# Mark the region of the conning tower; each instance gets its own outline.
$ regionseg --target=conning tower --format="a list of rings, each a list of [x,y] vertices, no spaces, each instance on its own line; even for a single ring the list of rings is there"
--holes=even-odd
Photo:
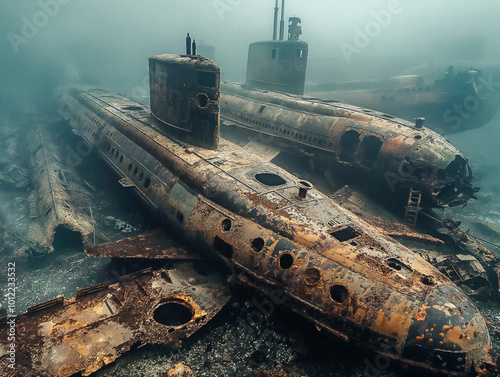
[[[166,54],[149,57],[150,93],[151,113],[158,127],[167,135],[200,147],[212,149],[217,149],[220,135],[219,104],[220,69],[217,63],[198,55],[191,55],[190,42],[186,55],[172,55]],[[193,41],[193,53],[196,54],[196,45]]]
[[[289,20],[288,40],[284,41],[284,10],[285,0],[282,0],[282,9],[280,25],[280,37],[277,41],[278,0],[276,0],[274,29],[272,41],[264,41],[253,43],[249,46],[246,83],[249,87],[300,95],[304,94],[308,52],[308,43],[298,40],[302,32],[300,25],[301,21],[299,17],[291,17]]]

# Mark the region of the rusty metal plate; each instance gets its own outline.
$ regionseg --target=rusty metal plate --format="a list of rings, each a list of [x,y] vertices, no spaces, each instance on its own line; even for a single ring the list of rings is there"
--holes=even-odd
[[[11,376],[65,377],[78,373],[87,376],[113,361],[134,346],[149,344],[169,344],[178,347],[182,339],[189,337],[216,315],[229,299],[222,277],[214,274],[207,276],[197,274],[189,263],[180,263],[174,269],[144,270],[122,277],[119,283],[109,285],[105,283],[80,290],[75,297],[68,299],[58,298],[28,309],[26,313],[15,318],[16,337],[15,344],[15,369],[8,369],[10,342],[5,334],[11,328],[6,317],[0,325],[0,332],[4,335],[0,339],[0,362],[3,371],[12,371]]]
[[[135,258],[160,259],[185,260],[198,260],[202,258],[195,253],[190,252],[177,240],[170,235],[163,228],[159,228],[145,233],[133,238],[125,238],[116,242],[101,244],[84,250],[89,256],[100,257]]]

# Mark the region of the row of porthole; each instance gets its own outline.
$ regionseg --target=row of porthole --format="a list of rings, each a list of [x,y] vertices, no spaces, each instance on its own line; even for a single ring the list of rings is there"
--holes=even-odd
[[[303,275],[304,280],[307,285],[313,286],[318,284],[321,277],[320,270],[314,267],[306,269]],[[337,302],[343,302],[348,296],[348,289],[341,285],[333,285],[330,289],[330,295],[333,300]],[[288,269],[292,267],[294,262],[294,258],[290,253],[285,253],[280,256],[279,261],[280,267],[283,269]],[[255,252],[259,252],[265,247],[265,241],[259,237],[252,240],[251,247]],[[390,259],[388,262],[389,267],[395,270],[400,271],[404,265],[396,259]],[[224,233],[228,232],[231,228],[232,223],[230,219],[224,219],[221,224],[222,230]],[[434,281],[431,276],[422,276],[422,284],[430,286],[434,285]]]
[[[84,116],[89,121],[99,127],[101,123],[101,120],[91,113],[85,113]],[[82,123],[82,115],[80,114],[77,118],[78,122],[81,123]]]
[[[293,137],[298,140],[308,141],[309,143],[316,144],[321,147],[325,146],[327,142],[325,139],[318,138],[314,136],[308,136],[305,134],[297,133],[285,128],[282,128],[259,121],[254,120],[243,116],[242,115],[229,110],[224,111],[238,120],[239,119],[256,125],[272,131],[276,131],[284,135],[288,136]],[[333,143],[330,142],[328,146],[331,150],[333,147]]]
[[[95,130],[93,130],[90,126],[86,126],[88,127],[85,127],[85,132],[89,132],[92,136],[96,137],[97,134]]]
[[[426,88],[419,87],[417,88],[411,88],[399,89],[398,92],[401,93],[405,92],[406,93],[420,91],[429,91],[432,89],[429,87],[424,87]]]
[[[330,296],[333,301],[341,303],[347,299],[349,294],[347,288],[342,285],[336,284],[330,287]],[[321,278],[320,270],[315,267],[311,267],[306,269],[303,275],[304,281],[308,286],[314,286],[318,284]],[[294,263],[294,258],[292,254],[288,253],[282,253],[279,258],[279,264],[282,269],[286,270],[291,268]],[[251,248],[256,252],[261,252],[265,245],[265,240],[259,237],[251,240]],[[232,223],[230,219],[224,219],[221,224],[222,230],[224,233],[228,232],[231,228]]]
[[[82,114],[77,115],[73,113],[67,104],[65,104],[63,108],[65,112],[70,114],[73,121],[77,122],[81,124],[83,123],[82,116]],[[84,113],[84,117],[86,118],[97,126],[101,125],[100,124],[100,120],[96,117],[89,113]],[[91,135],[95,137],[96,137],[97,133],[96,131],[92,130],[90,126],[86,126],[88,127],[85,127],[85,131],[90,131]]]
[[[134,166],[132,163],[129,163],[127,170],[128,170],[129,174],[133,174],[134,176],[138,177],[138,181],[139,183],[143,181],[144,180],[143,186],[147,190],[150,186],[151,182],[151,178],[149,177],[144,178],[144,174],[143,171]],[[106,151],[116,160],[121,164],[123,163],[124,159],[124,157],[116,147],[116,149],[109,144],[108,144],[106,148]]]

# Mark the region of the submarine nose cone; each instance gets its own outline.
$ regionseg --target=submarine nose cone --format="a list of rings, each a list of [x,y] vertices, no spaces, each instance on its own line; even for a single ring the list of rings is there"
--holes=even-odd
[[[463,293],[453,286],[441,286],[432,292],[419,309],[410,327],[404,348],[403,357],[413,363],[422,364],[426,367],[439,371],[445,371],[451,375],[461,375],[473,369],[487,369],[494,367],[490,356],[491,348],[491,341],[485,320],[476,308]]]

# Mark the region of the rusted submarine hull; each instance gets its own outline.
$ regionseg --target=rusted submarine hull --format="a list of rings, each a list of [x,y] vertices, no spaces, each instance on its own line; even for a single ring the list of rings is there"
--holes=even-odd
[[[442,77],[434,79],[425,79],[420,75],[407,75],[374,80],[315,84],[309,85],[307,89],[308,95],[331,100],[335,100],[395,115],[404,119],[412,119],[416,117],[425,117],[429,127],[442,134],[452,134],[478,128],[489,122],[497,112],[500,102],[491,71],[498,73],[498,67],[489,67],[489,75],[475,69],[471,69],[456,73],[451,66]]]
[[[490,338],[485,322],[475,307],[454,284],[421,258],[347,211],[303,181],[222,139],[218,143],[218,150],[196,147],[165,136],[165,126],[171,119],[153,120],[147,107],[108,91],[81,90],[59,91],[57,98],[61,115],[70,122],[120,176],[130,181],[133,189],[166,225],[166,230],[181,235],[196,250],[207,258],[216,259],[227,265],[240,280],[269,294],[278,290],[290,308],[335,335],[404,362],[431,371],[463,375],[474,369],[489,365]],[[154,72],[168,72],[169,65],[182,62],[196,74],[202,57],[163,56],[150,58],[152,96],[156,95],[154,88],[163,87],[161,95],[169,99],[181,88],[172,83],[165,88],[155,82],[166,78]],[[199,102],[198,94],[189,104],[206,122],[195,122],[181,131],[175,130],[177,138],[183,137],[182,132],[190,132],[189,140],[195,139],[198,126],[205,130],[213,130],[212,120],[219,119],[203,112],[219,112],[216,90],[205,91],[201,84],[197,91],[208,94],[209,101]],[[216,145],[207,139],[213,132],[202,132],[201,145]],[[176,109],[175,101],[166,100],[162,105]]]
[[[325,168],[337,167],[346,168],[372,179],[390,191],[406,191],[413,187],[421,191],[426,207],[444,207],[462,205],[472,198],[476,190],[472,185],[473,175],[466,158],[459,151],[440,135],[420,125],[379,112],[333,101],[302,97],[278,92],[272,92],[230,82],[224,82],[221,91],[221,117],[223,125],[239,127],[265,137],[273,137],[286,148],[312,157]]]
[[[178,347],[182,340],[190,336],[216,315],[230,298],[221,275],[204,276],[196,273],[190,263],[178,263],[173,269],[144,270],[120,277],[120,282],[113,284],[106,283],[79,290],[74,298],[66,299],[62,297],[31,307],[23,315],[4,318],[0,324],[0,332],[5,335],[14,327],[14,341],[3,335],[0,340],[0,361],[4,375],[13,376],[67,377],[78,373],[87,376],[113,361],[131,348],[148,344],[167,344]],[[12,363],[9,359],[13,353]]]

